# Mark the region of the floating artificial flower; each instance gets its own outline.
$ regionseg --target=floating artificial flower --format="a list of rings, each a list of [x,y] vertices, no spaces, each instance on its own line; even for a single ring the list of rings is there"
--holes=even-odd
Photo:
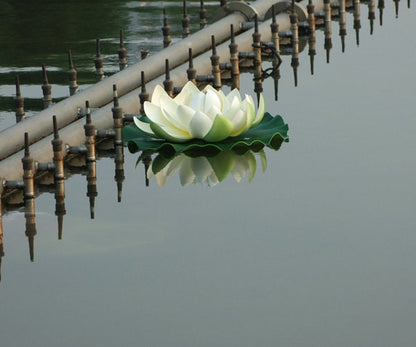
[[[209,142],[218,142],[230,137],[234,137],[244,133],[261,122],[265,111],[264,99],[262,94],[260,94],[258,109],[256,113],[253,99],[249,94],[242,100],[240,93],[236,88],[227,95],[208,85],[202,92],[191,82],[187,82],[176,98],[171,98],[160,85],[156,86],[152,95],[151,102],[147,101],[144,104],[144,111],[150,123],[141,120],[135,117],[134,122],[138,128],[151,137],[160,138],[173,142],[184,142],[194,139],[200,139]]]

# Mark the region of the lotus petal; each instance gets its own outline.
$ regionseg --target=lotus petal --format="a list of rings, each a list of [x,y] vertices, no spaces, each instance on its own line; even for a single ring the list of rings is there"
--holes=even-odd
[[[183,105],[178,105],[177,111],[178,117],[177,117],[179,122],[182,124],[182,128],[187,129],[188,133],[189,131],[189,125],[195,113],[195,111],[191,108],[189,106]]]
[[[146,115],[149,119],[152,122],[157,124],[161,126],[164,126],[169,123],[163,113],[160,107],[150,102],[146,101],[145,101],[143,107],[144,105],[144,110]]]
[[[255,115],[255,110],[254,105],[247,100],[247,97],[242,103],[243,106],[246,110],[247,117],[245,129],[242,131],[244,132],[248,130],[251,126],[253,122]]]
[[[267,168],[267,159],[263,148],[258,154],[260,157],[261,162],[262,166],[262,171],[265,172]]]
[[[217,95],[221,104],[221,109],[223,108],[226,97],[222,90],[217,90],[213,87],[211,85],[207,85],[204,89],[203,91],[206,93],[209,91],[210,91]]]
[[[229,107],[223,109],[223,113],[228,119],[233,120],[237,113],[241,108],[242,106],[241,102],[237,96],[235,96],[230,100],[227,99],[227,105],[225,105]]]
[[[167,167],[166,173],[168,177],[172,176],[181,166],[184,159],[184,156],[178,155],[180,156],[175,156],[171,161],[171,163],[168,168]]]
[[[265,111],[265,103],[264,98],[262,93],[260,93],[258,109],[256,115],[252,124],[251,127],[255,127],[256,126],[260,123],[263,118]]]
[[[202,92],[198,92],[198,93],[194,95],[189,104],[189,108],[190,107],[196,111],[202,111],[204,110],[205,102],[205,94]]]
[[[195,182],[195,176],[192,170],[191,164],[192,158],[186,157],[186,155],[179,170],[179,172],[180,182],[182,186],[186,186],[190,184]]]
[[[207,115],[200,111],[196,111],[189,125],[189,131],[192,136],[196,138],[202,139],[208,134],[211,129],[213,125],[213,122]]]
[[[221,114],[221,109],[216,105],[214,105],[208,109],[205,113],[211,120],[214,120],[217,114]]]
[[[245,130],[247,122],[247,113],[241,110],[238,110],[232,121],[233,125],[233,132],[229,135],[232,137],[238,136],[239,135]]]
[[[240,103],[241,101],[241,96],[239,91],[236,87],[235,89],[233,89],[230,93],[226,95],[226,99],[231,102],[234,98],[235,97],[239,98],[238,99]]]
[[[164,89],[161,85],[156,85],[152,94],[151,101],[151,103],[155,104],[156,106],[160,106],[160,105],[159,101],[161,96],[164,95],[168,96],[168,95]]]
[[[168,96],[161,96],[160,100],[161,110],[163,114],[165,117],[173,127],[185,133],[185,134],[189,134],[188,130],[188,126],[184,125],[182,121],[181,123],[180,116],[178,112],[178,106],[175,101]]]
[[[143,132],[152,137],[158,137],[152,130],[149,123],[144,122],[140,120],[136,117],[134,117],[133,120],[136,126]]]
[[[215,173],[216,172],[211,172],[211,173],[207,178],[208,186],[211,187],[215,186],[216,185],[220,182]]]
[[[210,142],[216,142],[221,141],[230,136],[230,135],[233,130],[233,125],[231,121],[227,118],[224,116],[220,114],[218,114],[215,118],[210,131],[203,138],[205,141]]]
[[[244,155],[240,157],[238,157],[238,160],[236,160],[235,164],[231,172],[232,175],[237,182],[240,182],[244,177],[246,173],[249,168],[249,165],[247,161],[247,159]]]
[[[152,174],[156,174],[166,168],[171,162],[172,161],[171,158],[167,158],[164,156],[160,154],[153,159],[149,168],[150,169],[151,167],[151,172]]]
[[[160,187],[164,187],[166,185],[168,178],[168,176],[166,175],[164,175],[163,170],[157,174],[155,175],[157,183]]]
[[[254,155],[253,152],[249,151],[243,155],[247,157],[247,161],[249,168],[249,183],[251,182],[255,175],[257,167],[257,163]]]
[[[208,177],[213,171],[211,166],[207,158],[205,157],[195,157],[197,158],[192,158],[191,165],[192,170],[194,173],[196,177],[197,181],[202,183],[206,182]]]
[[[185,142],[193,138],[189,135],[187,136],[173,128],[162,127],[155,123],[151,123],[150,127],[153,132],[159,137],[166,139],[169,141],[174,142]]]
[[[221,110],[221,102],[218,95],[217,96],[217,92],[210,89],[208,89],[205,95],[205,102],[204,107],[204,111],[209,117],[209,110],[213,108],[220,110]],[[216,113],[212,116],[215,117]]]
[[[179,105],[189,105],[190,102],[194,95],[200,92],[199,90],[193,82],[189,81],[184,85],[184,86],[179,94],[174,98],[175,102]]]

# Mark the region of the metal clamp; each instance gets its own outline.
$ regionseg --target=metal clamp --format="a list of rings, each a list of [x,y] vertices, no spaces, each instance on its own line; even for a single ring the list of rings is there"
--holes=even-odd
[[[250,21],[254,20],[255,16],[259,16],[258,12],[250,5],[245,2],[241,1],[233,1],[229,3],[228,3],[220,8],[216,14],[214,21],[219,21],[217,20],[221,19],[234,12],[238,12],[242,13],[245,17],[246,21]]]
[[[280,1],[271,6],[267,11],[264,16],[264,20],[266,20],[272,18],[272,9],[274,6],[275,14],[277,15],[281,13],[285,13],[290,14],[292,10],[292,2],[288,1]],[[300,22],[307,21],[308,15],[306,9],[304,8],[300,5],[295,2],[294,5],[294,10],[296,14],[298,17],[298,21]]]

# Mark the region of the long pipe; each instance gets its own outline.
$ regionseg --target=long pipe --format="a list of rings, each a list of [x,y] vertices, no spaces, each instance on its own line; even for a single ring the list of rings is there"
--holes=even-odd
[[[22,178],[22,169],[21,160],[24,151],[20,151],[0,162],[0,178],[13,180]],[[85,121],[84,119],[80,119],[60,130],[60,136],[65,144],[73,146],[82,144],[85,140],[83,128]],[[51,143],[53,136],[48,136],[30,146],[31,155],[37,162],[45,162],[50,161],[53,156]],[[92,113],[93,123],[97,129],[102,129],[111,128],[113,122],[111,109],[113,105],[109,104]],[[120,105],[125,113],[138,113],[140,108],[138,96],[140,87],[119,98]],[[207,74],[211,72],[211,65],[206,63],[208,62],[212,52],[207,52],[195,58],[194,59],[194,68],[201,74]],[[177,67],[170,72],[170,76],[176,85],[183,85],[187,80],[187,63]],[[239,51],[252,51],[252,34],[251,30],[237,36],[235,40],[238,45]],[[230,56],[228,41],[216,47],[218,56],[220,56],[221,62],[229,62]],[[285,31],[290,29],[290,21],[288,13],[282,13],[277,15],[276,19],[279,26],[279,30]],[[271,20],[258,25],[262,40],[271,40],[271,35],[270,26]],[[159,76],[146,85],[147,91],[151,93],[155,85],[163,83],[164,76]],[[315,10],[320,12],[323,8],[323,1],[319,0],[314,0]],[[306,8],[307,0],[296,3]],[[109,86],[107,92],[112,92],[112,87]],[[48,121],[52,124],[52,115]]]
[[[135,64],[64,100],[42,111],[36,115],[0,132],[0,161],[23,148],[22,134],[29,131],[31,144],[54,132],[50,121],[53,115],[57,116],[57,123],[59,129],[75,121],[78,117],[78,110],[84,106],[86,100],[89,100],[91,108],[96,108],[104,106],[112,101],[112,85],[117,84],[118,93],[121,97],[141,85],[140,72],[145,70],[147,82],[163,74],[165,65],[165,59],[169,59],[171,68],[181,65],[188,60],[188,49],[192,47],[193,55],[198,55],[210,49],[212,34],[216,37],[217,42],[223,42],[229,39],[230,35],[229,25],[233,23],[236,33],[241,32],[243,22],[247,20],[243,12],[235,12],[188,37],[166,48],[149,58]],[[261,16],[267,11],[276,0],[257,0],[250,6]]]

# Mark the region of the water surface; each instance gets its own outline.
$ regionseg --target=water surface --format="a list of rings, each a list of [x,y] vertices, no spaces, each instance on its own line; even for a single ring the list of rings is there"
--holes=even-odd
[[[330,65],[326,63],[323,32],[318,32],[315,76],[309,73],[309,57],[305,52],[300,55],[299,86],[294,87],[290,56],[284,57],[279,84],[279,101],[274,101],[273,80],[267,79],[263,86],[269,112],[282,115],[290,128],[290,142],[283,144],[279,151],[266,150],[267,168],[263,174],[260,165],[250,184],[247,176],[238,184],[230,174],[223,182],[212,187],[202,184],[181,187],[178,175],[170,177],[164,187],[159,187],[153,178],[146,188],[143,164],[136,168],[137,154],[126,154],[122,201],[118,204],[113,159],[103,158],[97,162],[97,198],[95,204],[95,220],[90,220],[86,175],[75,174],[67,179],[63,239],[58,240],[53,194],[41,194],[36,200],[35,261],[30,263],[23,210],[7,212],[3,218],[4,250],[0,288],[0,339],[3,346],[115,346],[379,346],[413,346],[416,341],[414,326],[416,311],[415,248],[416,242],[414,209],[416,205],[414,148],[416,119],[413,111],[416,46],[413,33],[415,13],[400,3],[400,17],[395,19],[393,3],[387,3],[382,28],[376,23],[372,36],[366,17],[366,6],[362,4],[362,26],[359,48],[355,42],[351,13],[347,17],[346,51],[342,54],[337,25],[333,23],[333,46]],[[252,75],[246,73],[242,78],[242,92],[253,93]],[[125,6],[136,16],[134,2]],[[22,58],[20,67],[33,66]],[[84,36],[74,35],[75,42]],[[10,113],[2,112],[3,119]]]

